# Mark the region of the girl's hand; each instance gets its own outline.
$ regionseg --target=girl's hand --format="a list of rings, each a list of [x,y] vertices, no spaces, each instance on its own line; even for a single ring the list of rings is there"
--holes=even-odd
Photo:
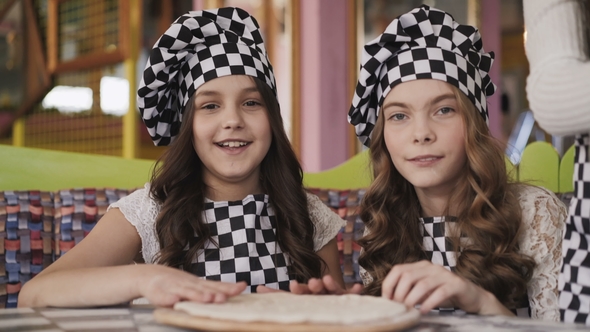
[[[184,271],[178,269],[160,265],[146,265],[148,271],[141,277],[137,286],[141,295],[149,300],[150,303],[159,306],[169,307],[180,301],[184,300],[208,303],[217,303],[226,301],[228,298],[239,294],[243,292],[247,286],[246,282],[232,283],[228,283],[203,279]]]
[[[334,295],[353,294],[360,294],[363,288],[362,284],[355,284],[351,289],[347,290],[343,288],[329,275],[325,275],[322,279],[314,278],[309,279],[308,284],[299,283],[296,281],[290,281],[290,291],[294,294],[330,294]],[[257,286],[257,293],[267,293],[279,291],[280,290],[271,289],[264,286]]]
[[[412,307],[419,304],[421,313],[426,313],[437,307],[457,307],[467,312],[485,315],[495,315],[499,314],[512,315],[514,314],[499,302],[493,294],[441,266],[435,265],[428,261],[421,261],[413,263],[395,265],[383,281],[382,288],[382,296],[405,304]]]
[[[290,285],[290,289],[292,293],[297,294],[330,294],[334,295],[353,294],[360,294],[364,287],[360,284],[355,284],[352,288],[348,290],[342,287],[329,275],[324,275],[321,279],[315,278],[310,278],[307,284],[299,283],[295,281],[291,281]]]

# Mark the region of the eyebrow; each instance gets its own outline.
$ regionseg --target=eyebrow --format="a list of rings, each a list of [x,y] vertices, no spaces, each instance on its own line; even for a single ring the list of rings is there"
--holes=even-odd
[[[221,94],[219,91],[211,90],[200,90],[195,96],[195,98],[202,96],[206,97],[209,96],[217,96]],[[257,88],[255,87],[249,87],[244,89],[243,88],[240,92],[240,93],[244,94],[256,92],[259,92]]]
[[[220,94],[219,92],[210,90],[202,90],[196,93],[195,98],[199,97],[200,96],[215,96]]]
[[[450,93],[446,94],[440,95],[432,99],[428,102],[428,105],[432,105],[440,102],[444,100],[451,99],[455,100],[455,95]],[[386,104],[382,107],[383,110],[390,107],[395,107],[395,106],[403,108],[409,108],[406,103],[398,102],[393,101],[395,102],[390,102]]]

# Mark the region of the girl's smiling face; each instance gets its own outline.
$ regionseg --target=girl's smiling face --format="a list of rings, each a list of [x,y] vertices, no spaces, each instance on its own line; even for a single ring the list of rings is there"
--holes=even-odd
[[[451,86],[447,82],[431,79],[419,79],[396,85],[385,98],[381,111],[384,123],[384,140],[393,164],[402,176],[414,186],[418,194],[449,195],[462,174],[467,159],[465,148],[465,126],[459,105]]]
[[[232,75],[214,79],[203,84],[196,90],[194,99],[193,140],[195,150],[204,166],[203,173],[204,182],[208,187],[216,189],[226,188],[237,184],[250,193],[261,193],[260,182],[260,165],[267,153],[271,144],[272,137],[267,108],[263,99],[252,77],[243,75]]]

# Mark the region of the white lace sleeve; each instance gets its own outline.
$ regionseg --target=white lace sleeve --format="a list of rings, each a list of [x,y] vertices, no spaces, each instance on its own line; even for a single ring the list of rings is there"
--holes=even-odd
[[[335,238],[338,233],[345,225],[346,221],[336,214],[315,195],[307,193],[308,208],[311,220],[315,224],[314,245],[314,251],[318,251],[323,247],[331,240]]]
[[[363,283],[365,287],[374,280],[371,274],[369,273],[359,264],[359,274]],[[367,227],[364,227],[363,237],[367,235],[369,232]],[[365,251],[362,247],[359,254],[361,254]]]
[[[110,205],[107,209],[117,208],[122,212],[125,217],[136,229],[142,241],[142,256],[145,263],[155,263],[155,256],[160,250],[155,228],[155,222],[161,207],[150,197],[150,187],[147,183],[143,189],[139,189],[127,196]]]
[[[374,280],[370,273],[367,272],[363,267],[359,265],[359,274],[361,278],[364,287],[365,285],[365,287]]]
[[[558,303],[558,276],[562,261],[562,239],[567,213],[565,205],[551,192],[542,188],[530,186],[523,186],[519,198],[522,209],[523,231],[519,242],[521,252],[532,257],[537,264],[527,288],[532,318],[555,321],[559,321],[560,317]]]

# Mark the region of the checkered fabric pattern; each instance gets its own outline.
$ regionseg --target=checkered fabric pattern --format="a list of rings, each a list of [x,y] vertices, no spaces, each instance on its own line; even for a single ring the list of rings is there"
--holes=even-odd
[[[452,244],[446,235],[451,233],[453,231],[454,221],[449,219],[446,223],[444,217],[432,217],[430,218],[420,218],[423,225],[423,246],[427,257],[433,264],[445,267],[449,271],[455,271],[457,253],[453,249]]]
[[[189,12],[177,19],[155,44],[148,59],[138,91],[138,104],[141,114],[155,145],[162,146],[171,143],[179,131],[183,111],[189,100],[199,86],[214,78],[231,75],[247,75],[255,77],[267,83],[276,96],[276,84],[273,72],[256,19],[240,8],[221,8],[212,10]]]
[[[574,186],[574,195],[570,201],[569,217],[567,221],[563,244],[563,264],[559,279],[559,286],[560,294],[559,303],[562,321],[584,323],[590,326],[590,205],[590,160],[588,156],[588,150],[590,146],[590,136],[586,134],[576,136],[575,149]]]
[[[492,95],[496,88],[488,75],[494,59],[493,51],[485,54],[479,32],[475,27],[458,24],[449,13],[423,5],[393,20],[382,35],[365,45],[362,56],[359,77],[348,118],[349,122],[354,125],[357,136],[365,146],[369,146],[371,134],[379,114],[382,103],[389,91],[397,84],[418,79],[436,79],[452,84],[460,90],[471,100],[486,122],[488,121],[488,115],[486,97]]]
[[[433,264],[441,266],[450,271],[455,272],[457,255],[458,253],[454,251],[450,240],[449,235],[454,233],[456,225],[454,218],[446,217],[431,217],[427,218],[419,218],[423,226],[423,247],[427,257]],[[525,296],[520,302],[520,307],[516,309],[512,310],[519,317],[531,317],[529,299]],[[462,310],[454,308],[438,308],[432,311],[442,314],[466,314]],[[465,237],[460,238],[461,243],[468,243],[469,239]]]
[[[52,262],[52,231],[54,210],[53,205],[53,193],[36,191],[5,191],[0,193],[0,308],[13,308],[17,306],[18,294],[23,284],[29,280]]]
[[[77,188],[79,189],[60,190],[55,195],[54,203],[55,207],[54,230],[54,251],[55,259],[57,259],[81,241],[93,228],[106,211],[108,206],[116,201],[132,192],[134,190],[117,189],[113,189]]]
[[[346,221],[346,225],[339,232],[337,236],[337,242],[344,281],[346,286],[349,287],[356,283],[362,283],[359,273],[359,266],[358,259],[361,247],[356,242],[363,236],[364,228],[364,224],[358,215],[360,204],[365,193],[365,189],[355,190],[332,190],[312,188],[306,189],[320,198],[320,200]]]
[[[290,281],[288,271],[289,259],[281,250],[276,241],[276,219],[273,211],[268,202],[268,194],[248,195],[243,201],[229,201],[215,202],[209,201],[205,202],[204,220],[209,226],[212,242],[208,242],[193,262],[190,269],[191,273],[209,280],[215,280],[233,283],[245,280],[250,287],[245,292],[256,292],[257,285],[264,285],[270,288],[288,290]]]

